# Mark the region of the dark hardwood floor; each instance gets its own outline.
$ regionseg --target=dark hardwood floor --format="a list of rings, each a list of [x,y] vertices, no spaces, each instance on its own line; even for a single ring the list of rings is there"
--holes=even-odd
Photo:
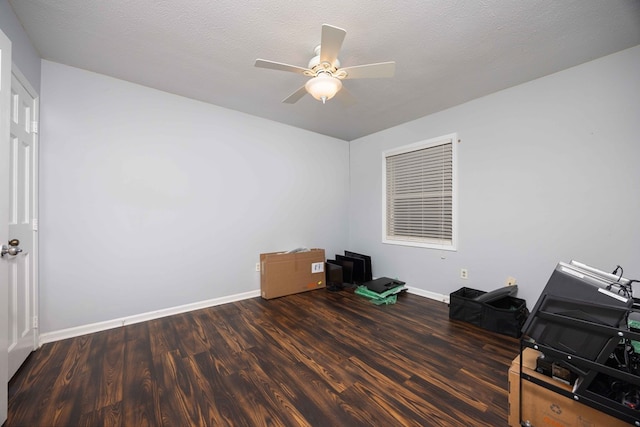
[[[410,294],[400,296],[396,305],[376,306],[364,298],[346,291],[335,293],[319,290],[268,301],[255,298],[47,344],[32,354],[9,385],[9,414],[5,427],[22,426],[400,426],[507,426],[507,371],[519,348],[518,340],[479,329],[463,322],[449,321],[447,304]]]

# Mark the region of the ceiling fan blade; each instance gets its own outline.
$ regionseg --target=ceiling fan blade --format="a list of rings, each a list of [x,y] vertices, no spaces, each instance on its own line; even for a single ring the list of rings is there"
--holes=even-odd
[[[395,70],[395,64],[394,60],[389,62],[385,62],[342,68],[338,71],[348,74],[342,79],[371,78],[380,78],[393,77]]]
[[[310,71],[306,68],[296,66],[263,59],[256,59],[255,63],[255,67],[264,68],[283,71],[292,72],[300,74],[304,74],[305,72]]]
[[[283,103],[292,104],[293,104],[300,100],[307,92],[305,86],[303,86],[300,88],[295,92],[286,98],[282,101]]]
[[[353,105],[357,102],[356,98],[343,86],[336,94],[335,97],[340,103],[347,107]]]
[[[320,55],[320,63],[327,62],[333,65],[336,60],[342,45],[344,39],[346,35],[346,30],[326,24],[323,24],[322,29]]]

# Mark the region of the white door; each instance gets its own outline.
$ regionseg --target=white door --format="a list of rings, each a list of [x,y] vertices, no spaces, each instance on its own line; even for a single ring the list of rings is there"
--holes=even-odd
[[[8,212],[9,188],[8,180],[9,172],[9,139],[11,66],[11,42],[0,30],[0,244],[8,241],[8,223],[9,219]],[[8,307],[8,282],[9,268],[6,255],[0,258],[0,424],[4,423],[7,417],[8,385]]]
[[[9,321],[8,376],[12,377],[27,357],[36,348],[37,338],[36,293],[37,273],[37,152],[37,96],[24,77],[14,68],[11,83],[9,177],[9,246],[16,246],[22,249],[16,256],[9,256]]]

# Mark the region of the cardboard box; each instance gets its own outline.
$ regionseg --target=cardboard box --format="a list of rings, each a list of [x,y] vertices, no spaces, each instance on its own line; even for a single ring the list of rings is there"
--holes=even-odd
[[[519,413],[520,407],[519,397],[520,391],[519,385],[520,377],[519,373],[520,363],[519,356],[513,361],[509,371],[509,409],[508,422],[510,427],[520,427],[520,420],[529,421],[532,426],[538,427],[542,426],[565,427],[590,427],[605,426],[610,427],[627,426],[628,424],[620,420],[574,400],[526,380],[522,380],[522,418]],[[523,352],[523,372],[529,375],[570,391],[570,386],[535,371],[536,362],[539,352],[527,347]]]
[[[325,287],[325,274],[324,270],[325,256],[325,249],[312,249],[306,252],[288,253],[281,252],[260,254],[260,274],[261,296],[265,299],[270,299]]]

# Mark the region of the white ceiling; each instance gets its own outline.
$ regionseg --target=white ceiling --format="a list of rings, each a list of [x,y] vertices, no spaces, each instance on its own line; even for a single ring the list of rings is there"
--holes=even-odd
[[[326,0],[320,1],[266,0],[8,0],[37,50],[45,59],[96,72],[346,140],[352,140],[569,67],[640,44],[640,0]],[[339,57],[343,67],[396,60],[396,76],[388,79],[345,80],[344,85],[359,101],[348,108],[334,99],[323,105],[308,95],[293,106],[280,101],[303,85],[307,78],[298,74],[254,68],[256,57],[306,67],[319,40],[323,22],[348,31]]]

